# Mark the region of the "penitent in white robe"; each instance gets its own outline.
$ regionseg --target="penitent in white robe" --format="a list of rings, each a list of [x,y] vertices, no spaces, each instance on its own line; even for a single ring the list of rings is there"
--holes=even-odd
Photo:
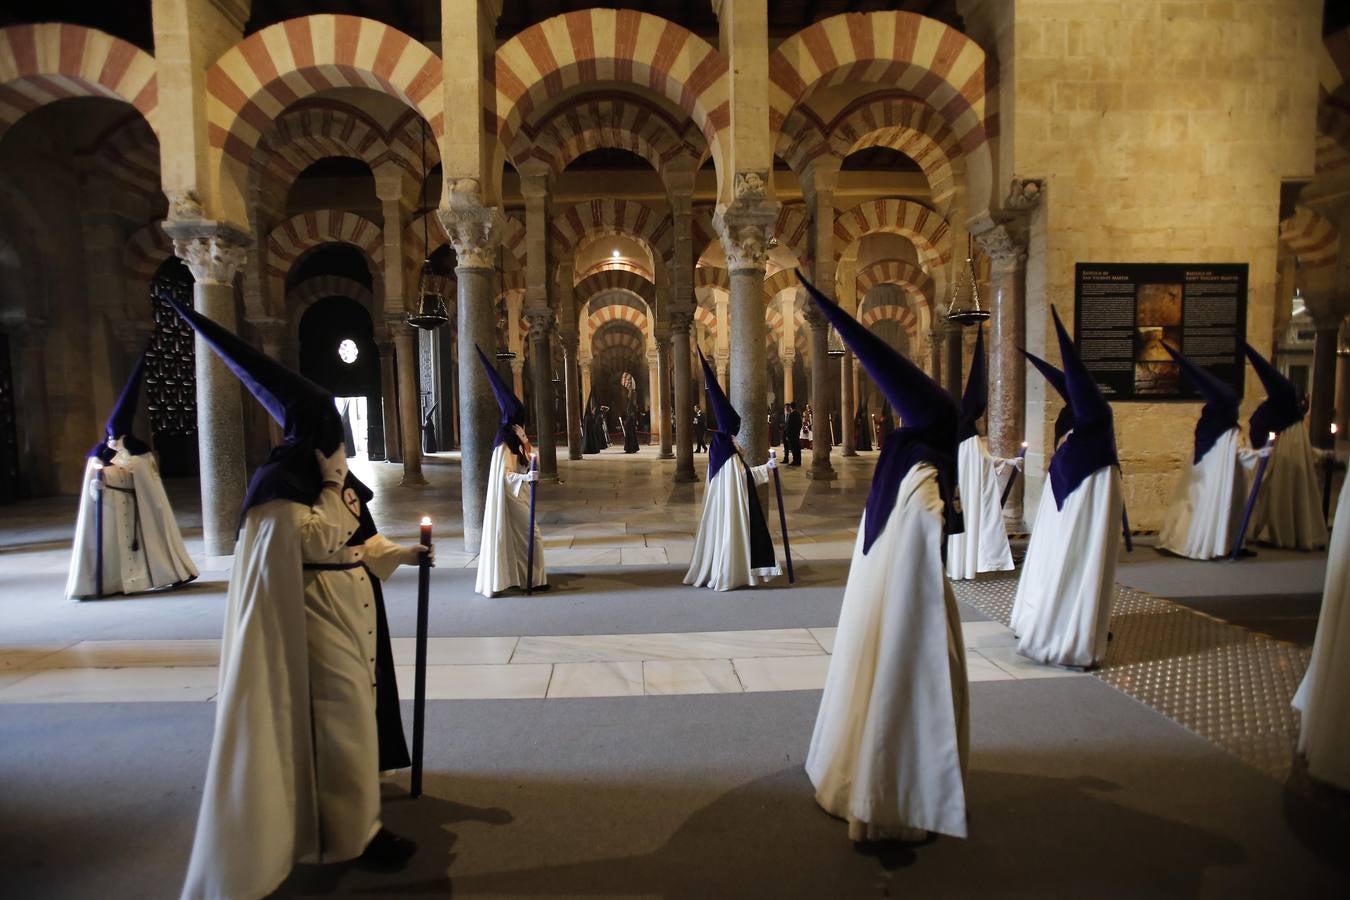
[[[691,561],[684,580],[685,584],[722,591],[764,583],[781,574],[777,565],[759,568],[751,568],[751,530],[749,508],[749,489],[745,472],[750,472],[756,485],[767,483],[770,477],[767,465],[749,467],[739,455],[732,455],[706,484],[703,509],[695,538]]]
[[[1350,790],[1350,675],[1350,477],[1341,490],[1334,521],[1323,596],[1316,635],[1308,670],[1293,700],[1293,706],[1302,713],[1298,749],[1307,757],[1309,775],[1344,790]]]
[[[1254,511],[1249,533],[1252,539],[1278,547],[1303,550],[1316,550],[1326,546],[1328,534],[1322,513],[1319,472],[1305,423],[1298,423],[1282,431],[1271,454]]]
[[[943,508],[934,468],[924,463],[911,468],[899,485],[897,501],[882,532],[864,556],[864,528],[860,526],[840,612],[834,648],[805,765],[819,803],[828,813],[848,821],[851,840],[922,840],[929,831],[965,838],[967,831],[965,781],[968,753],[968,689],[964,644],[958,610],[940,558]]]
[[[954,580],[973,579],[978,573],[1013,570],[1014,566],[1006,529],[1003,522],[999,476],[1007,462],[993,458],[989,453],[984,438],[974,434],[962,442],[958,450],[958,477],[965,531],[947,537],[947,575]]]
[[[1018,653],[1040,663],[1087,668],[1099,664],[1106,652],[1123,503],[1118,468],[1107,465],[1086,478],[1065,499],[1062,510],[1057,507],[1048,479],[1043,491],[1014,602],[1010,624],[1018,639]]]
[[[171,586],[196,578],[198,573],[187,552],[162,483],[152,453],[133,455],[120,449],[109,466],[94,458],[89,458],[84,478],[66,593],[69,598],[88,598],[118,594],[128,594]],[[100,502],[103,507],[103,557],[102,594],[98,594],[97,575],[98,559],[97,512]]]
[[[1200,460],[1183,470],[1166,515],[1159,537],[1159,547],[1181,556],[1199,560],[1207,560],[1227,556],[1233,549],[1247,497],[1247,482],[1244,469],[1256,456],[1255,452],[1243,447],[1240,428],[1234,427],[1220,436]]]
[[[359,501],[350,489],[343,496],[324,490],[313,507],[277,499],[248,510],[237,547],[226,608],[215,731],[194,844],[182,896],[186,900],[250,900],[268,895],[287,877],[296,862],[331,863],[358,857],[379,828],[380,797],[374,679],[376,615],[370,573],[383,580],[399,565],[400,548],[379,534],[357,548],[344,546],[359,525]],[[302,564],[365,564],[368,568],[308,572]]]
[[[526,468],[504,443],[494,448],[490,466],[475,591],[488,597],[512,587],[525,588],[527,579],[530,487]],[[533,588],[548,585],[542,539],[537,524],[534,531]]]

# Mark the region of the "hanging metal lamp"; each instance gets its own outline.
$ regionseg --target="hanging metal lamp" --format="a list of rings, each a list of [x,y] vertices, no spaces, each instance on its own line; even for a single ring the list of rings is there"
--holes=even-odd
[[[424,258],[418,282],[418,298],[415,312],[408,313],[407,322],[417,328],[430,331],[445,325],[449,319],[448,310],[440,285],[441,280],[434,272],[430,258],[428,219],[430,215],[429,203],[426,194],[429,173],[426,158],[426,121],[421,119],[421,157],[422,183],[419,198],[423,218]]]
[[[965,269],[970,288],[970,307],[958,307],[959,292],[958,273],[960,266],[953,265],[949,303],[945,318],[950,322],[958,326],[977,325],[989,319],[992,313],[981,307],[973,258],[973,247],[968,235],[968,242]]]

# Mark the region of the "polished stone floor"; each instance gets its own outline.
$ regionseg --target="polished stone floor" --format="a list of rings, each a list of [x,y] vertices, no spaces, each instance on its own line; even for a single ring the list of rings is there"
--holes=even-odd
[[[435,520],[437,550],[427,695],[437,708],[493,710],[515,717],[528,701],[596,717],[614,727],[636,726],[672,700],[759,704],[770,719],[789,696],[795,718],[806,716],[828,668],[841,592],[876,454],[834,460],[840,477],[827,483],[808,480],[804,469],[782,468],[783,495],[798,583],[720,594],[680,586],[700,511],[702,484],[672,485],[673,464],[646,448],[631,457],[615,449],[581,461],[560,460],[561,480],[538,485],[539,514],[553,591],[528,597],[513,593],[489,600],[471,592],[476,559],[462,548],[457,460],[449,453],[427,461],[427,487],[399,488],[399,466],[359,462],[353,467],[378,490],[373,512],[381,529],[395,539],[412,541],[422,514]],[[1267,551],[1244,563],[1195,563],[1158,556],[1143,540],[1133,554],[1122,553],[1111,650],[1101,670],[1088,674],[1034,664],[1018,656],[1005,620],[1017,573],[994,575],[956,585],[977,709],[987,709],[991,690],[1016,686],[1018,703],[1062,717],[1091,716],[1104,691],[1198,737],[1220,754],[1273,783],[1290,783],[1298,719],[1287,704],[1306,665],[1325,556]],[[180,591],[93,602],[71,602],[62,597],[74,512],[73,498],[56,498],[8,506],[0,524],[0,715],[27,722],[30,714],[68,726],[97,719],[95,708],[180,710],[191,719],[215,697],[220,626],[229,568],[224,560],[206,566],[198,582]],[[407,571],[393,577],[386,588],[402,693],[412,694],[414,579]],[[200,558],[201,542],[194,483],[169,484],[191,553]],[[770,503],[770,523],[781,552],[776,503]],[[984,714],[981,735],[1004,720]],[[746,715],[727,706],[703,716]],[[1130,743],[1130,729],[1101,739]],[[1036,736],[1052,747],[1055,735]]]

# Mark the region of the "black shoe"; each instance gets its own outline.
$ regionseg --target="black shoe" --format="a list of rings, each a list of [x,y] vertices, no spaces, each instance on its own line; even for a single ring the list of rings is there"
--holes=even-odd
[[[417,851],[417,844],[411,840],[397,836],[382,827],[371,840],[358,860],[358,864],[363,868],[380,871],[396,871],[403,868]]]

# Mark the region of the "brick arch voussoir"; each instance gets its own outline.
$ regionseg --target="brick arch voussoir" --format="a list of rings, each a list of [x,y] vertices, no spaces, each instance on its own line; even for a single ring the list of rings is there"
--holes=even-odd
[[[153,56],[128,42],[92,28],[66,23],[39,23],[0,28],[0,137],[25,114],[57,100],[75,97],[104,97],[128,103],[139,111],[158,137],[159,130],[157,64]]]
[[[1299,264],[1306,270],[1320,270],[1335,267],[1338,258],[1340,238],[1334,224],[1324,216],[1309,207],[1298,205],[1293,215],[1281,221],[1279,231],[1280,239],[1298,258]]]

